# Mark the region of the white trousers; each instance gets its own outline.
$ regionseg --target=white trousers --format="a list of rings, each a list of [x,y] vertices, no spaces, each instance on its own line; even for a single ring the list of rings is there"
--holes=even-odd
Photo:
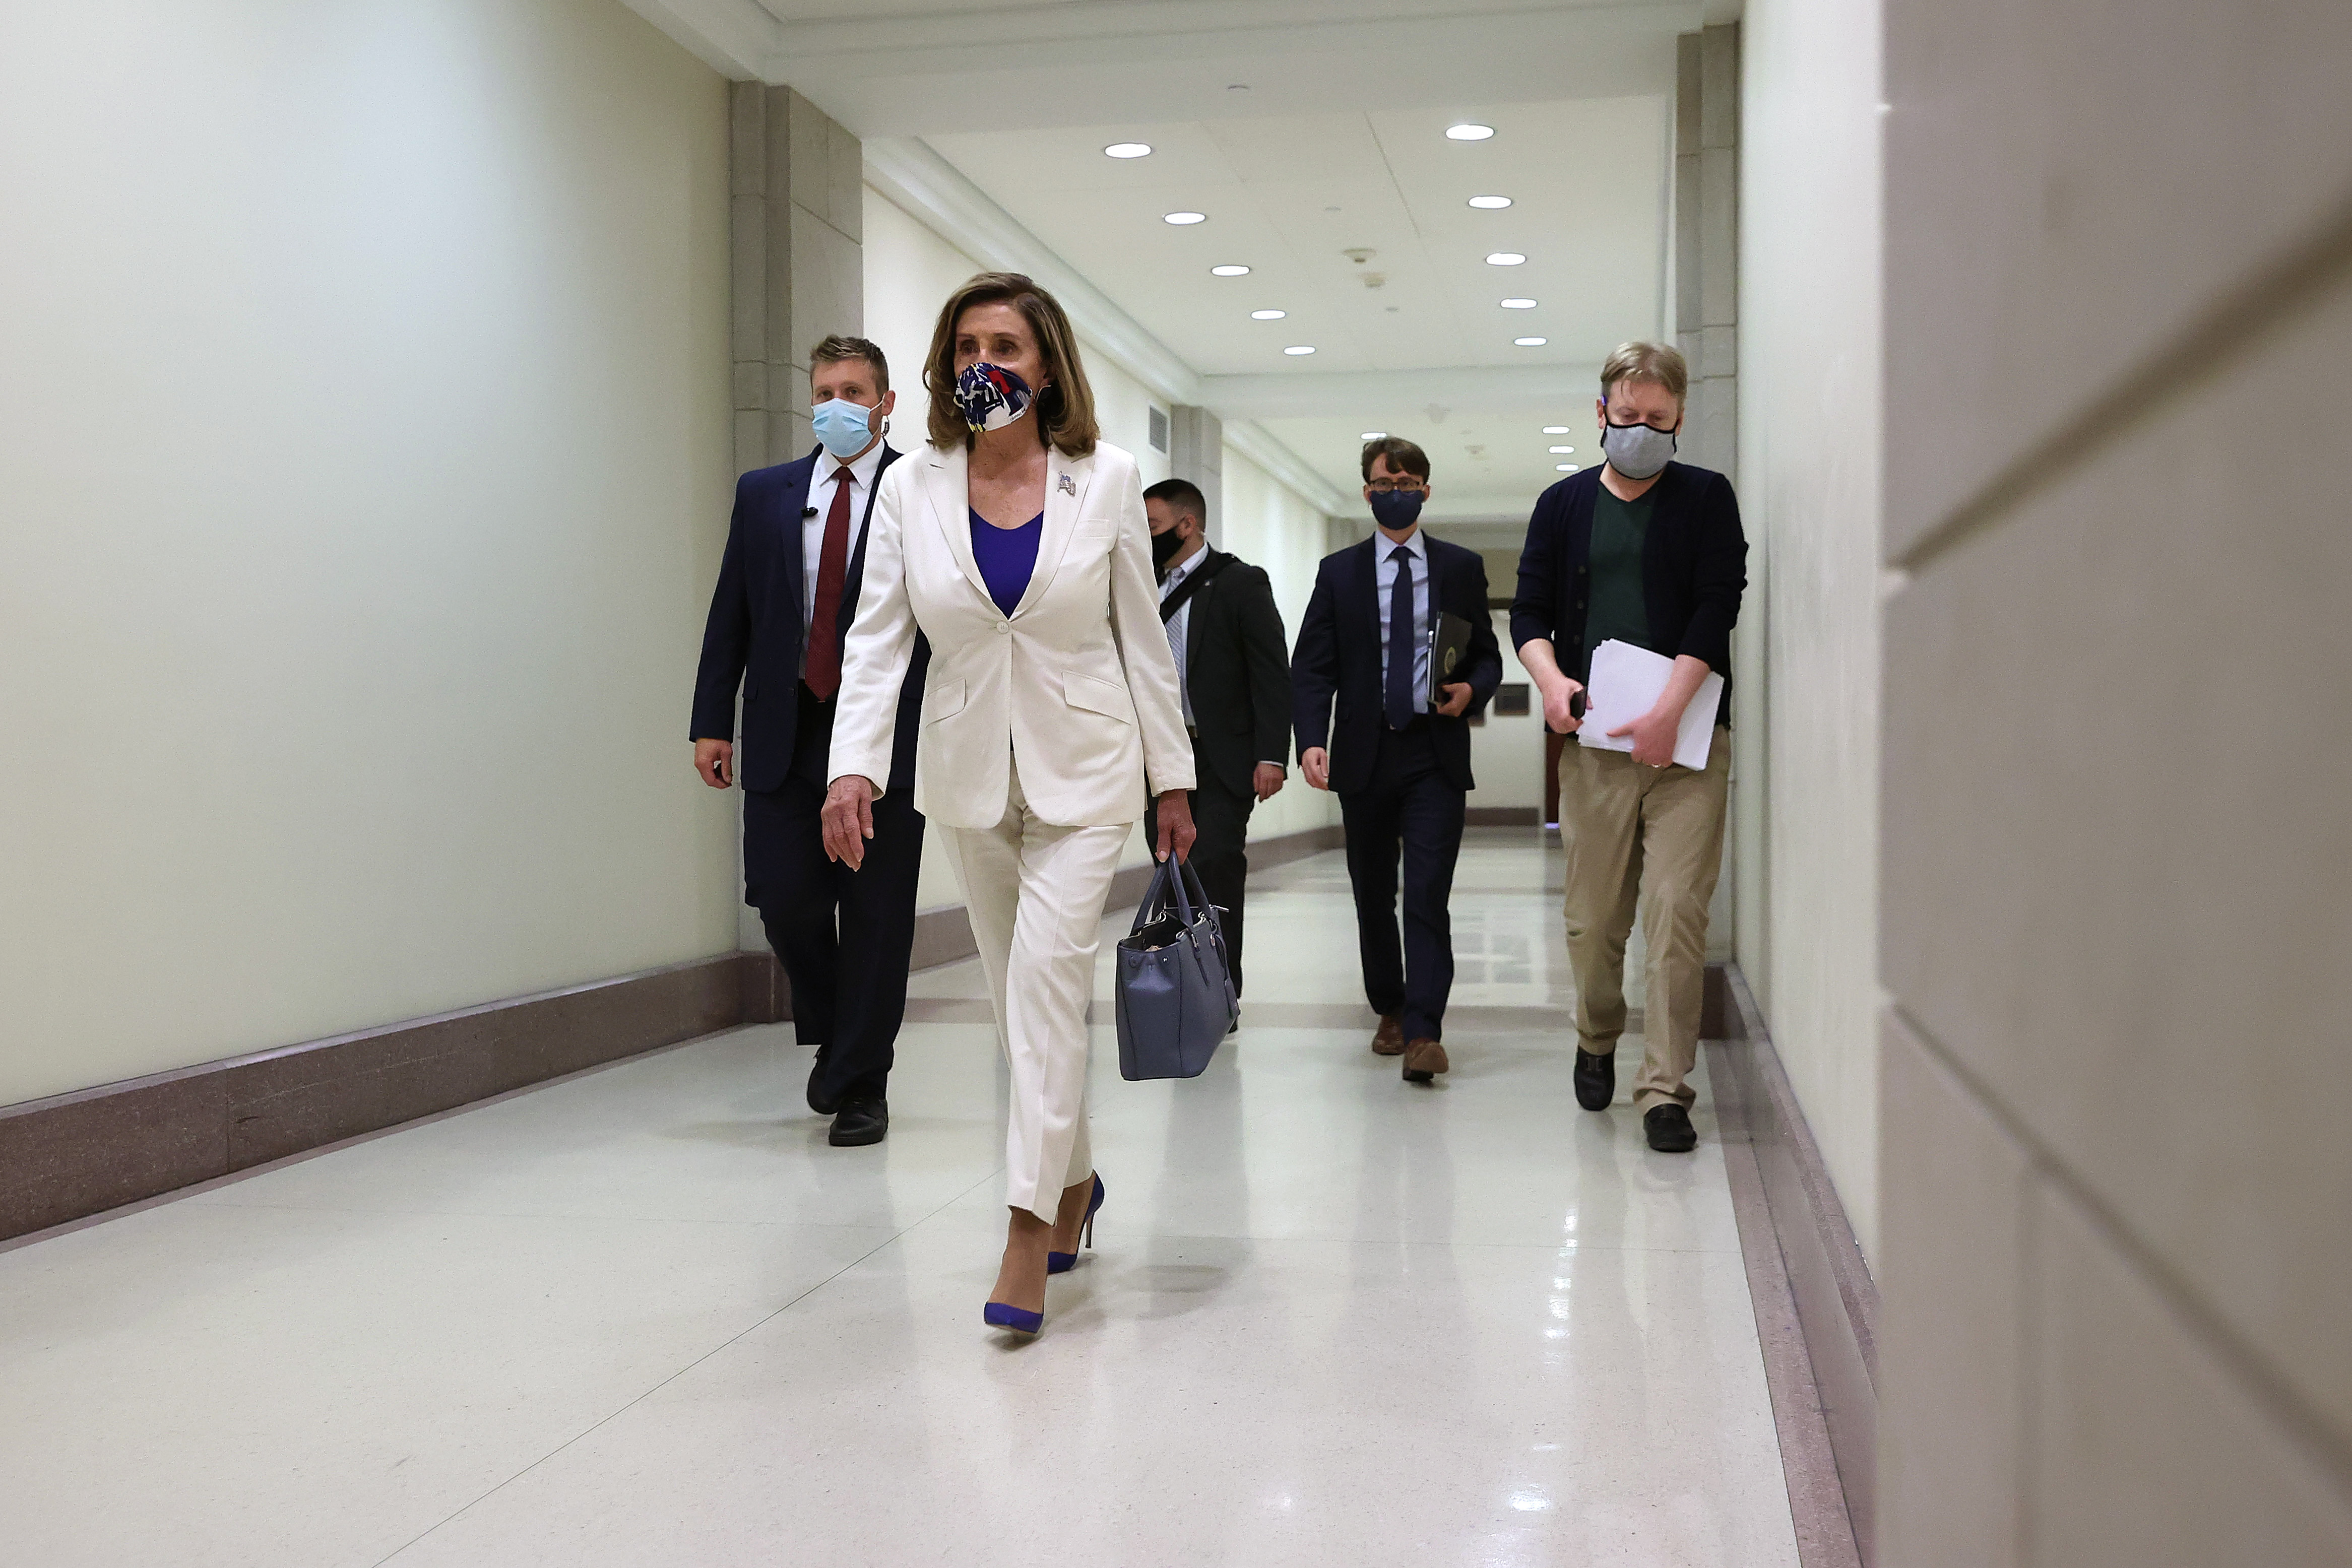
[[[1132,826],[1061,826],[1045,822],[1030,811],[1016,768],[1011,778],[1007,811],[991,829],[940,828],[966,900],[1012,1080],[1006,1145],[1007,1205],[1054,1220],[1063,1188],[1093,1171],[1086,1099],[1089,1044],[1087,1009],[1092,997],[1099,927],[1109,886]]]

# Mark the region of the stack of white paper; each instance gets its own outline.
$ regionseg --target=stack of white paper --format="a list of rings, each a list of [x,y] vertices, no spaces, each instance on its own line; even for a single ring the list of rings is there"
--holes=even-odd
[[[1612,738],[1608,731],[1632,725],[1651,711],[1664,692],[1675,663],[1670,658],[1612,638],[1599,644],[1592,654],[1584,716],[1577,737],[1582,746],[1630,752],[1633,743],[1631,734]],[[1720,674],[1709,673],[1682,715],[1672,761],[1686,768],[1702,770],[1706,765],[1724,682]]]

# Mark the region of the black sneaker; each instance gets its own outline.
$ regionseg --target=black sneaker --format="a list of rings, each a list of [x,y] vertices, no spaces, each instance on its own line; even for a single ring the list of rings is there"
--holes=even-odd
[[[1659,1152],[1684,1153],[1693,1151],[1697,1142],[1697,1136],[1685,1109],[1677,1103],[1667,1103],[1654,1106],[1644,1116],[1644,1129],[1650,1147]]]
[[[1575,1053],[1573,1082],[1577,1101],[1583,1109],[1593,1112],[1606,1111],[1613,1102],[1615,1083],[1613,1054],[1598,1055],[1586,1051],[1580,1045]]]

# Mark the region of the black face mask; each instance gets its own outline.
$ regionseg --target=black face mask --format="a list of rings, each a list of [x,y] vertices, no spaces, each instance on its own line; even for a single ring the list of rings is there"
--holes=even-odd
[[[1164,577],[1169,561],[1183,548],[1184,542],[1177,528],[1172,527],[1164,531],[1151,535],[1151,549],[1155,572]]]
[[[1395,490],[1387,492],[1372,492],[1368,502],[1376,520],[1382,528],[1394,531],[1401,531],[1412,527],[1416,522],[1425,498],[1425,492],[1415,490]]]

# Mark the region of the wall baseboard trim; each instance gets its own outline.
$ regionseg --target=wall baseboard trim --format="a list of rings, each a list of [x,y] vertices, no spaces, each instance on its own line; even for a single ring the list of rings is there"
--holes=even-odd
[[[978,952],[965,907],[959,904],[929,907],[918,912],[911,967],[919,970],[971,957]],[[1344,847],[1344,830],[1335,824],[1254,841],[1246,847],[1250,872],[1260,873],[1318,853]],[[746,972],[761,976],[751,986],[769,1010],[754,1013],[747,1003],[743,1023],[770,1023],[790,1019],[789,987],[779,962],[771,952],[745,951]],[[1106,902],[1107,913],[1139,904],[1148,889],[1155,866],[1149,863],[1122,869],[1115,876]]]
[[[736,1026],[761,985],[755,967],[730,953],[0,1107],[0,1239],[24,1235],[603,1063]]]
[[[43,1230],[370,1132],[375,1132],[583,1070],[741,1025],[780,1023],[792,1018],[790,985],[771,952],[733,952],[0,1107],[0,1241]],[[964,907],[950,904],[919,912],[912,965],[920,969],[969,957],[977,951]],[[1341,830],[1335,826],[1270,837],[1249,846],[1252,869],[1264,870],[1343,845]],[[1119,872],[1108,901],[1113,910],[1140,902],[1154,869],[1149,863]]]
[[[1709,1075],[1758,1320],[1803,1568],[1875,1568],[1874,1507],[1876,1442],[1875,1363],[1879,1298],[1849,1219],[1746,980],[1736,965],[1709,966],[1708,1009],[1721,1008],[1720,1027],[1705,1028]]]
[[[1540,808],[1533,806],[1521,807],[1472,807],[1465,809],[1465,827],[1534,827],[1541,824]]]

